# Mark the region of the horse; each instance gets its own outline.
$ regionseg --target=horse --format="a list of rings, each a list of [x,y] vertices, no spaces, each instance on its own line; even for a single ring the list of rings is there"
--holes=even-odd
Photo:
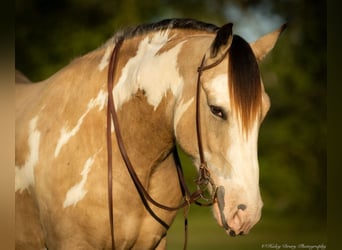
[[[36,83],[30,83],[29,79],[17,72],[16,94],[15,147],[15,249],[113,249],[137,249],[166,249],[167,230],[175,217],[186,187],[178,185],[181,181],[174,152],[176,144],[190,157],[204,181],[200,185],[205,187],[212,199],[212,210],[218,224],[230,235],[246,235],[260,219],[263,204],[259,189],[259,170],[257,147],[259,127],[270,107],[270,99],[265,92],[258,65],[274,46],[285,25],[261,37],[251,44],[233,33],[231,22],[220,27],[192,19],[168,19],[156,23],[144,24],[120,31],[98,48],[74,60],[47,79]],[[127,166],[127,159],[142,187],[132,180],[132,175]],[[198,199],[186,193],[184,203],[190,203]],[[168,210],[157,204],[177,208]],[[201,187],[197,195],[204,197]],[[140,187],[147,193],[142,195]]]

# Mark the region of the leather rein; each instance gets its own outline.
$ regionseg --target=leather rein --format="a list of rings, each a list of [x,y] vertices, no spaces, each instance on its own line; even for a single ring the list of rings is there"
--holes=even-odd
[[[196,101],[196,127],[198,147],[200,159],[199,175],[195,182],[198,188],[192,193],[190,192],[185,181],[181,164],[177,150],[175,145],[173,150],[173,154],[178,176],[181,191],[183,197],[183,201],[180,205],[173,207],[167,206],[158,202],[151,197],[141,182],[128,156],[123,140],[114,101],[113,92],[113,88],[114,76],[118,62],[118,54],[125,39],[119,38],[112,52],[108,68],[107,84],[108,90],[107,117],[107,136],[108,170],[108,199],[112,249],[115,249],[114,230],[113,205],[113,164],[111,128],[113,123],[118,146],[123,159],[130,176],[145,207],[152,217],[168,230],[169,225],[154,213],[149,204],[150,203],[161,209],[169,211],[175,211],[184,208],[184,223],[185,231],[184,250],[187,246],[187,217],[190,204],[193,203],[203,206],[211,206],[215,201],[217,188],[210,175],[204,155],[201,130],[200,115],[200,80],[202,72],[216,66],[223,60],[224,56],[219,60],[209,65],[204,66],[205,57],[204,55],[200,65],[197,70],[198,74],[197,80]],[[208,184],[211,184],[212,194],[210,198],[205,192],[208,188]],[[199,202],[200,199],[206,200],[206,203]]]

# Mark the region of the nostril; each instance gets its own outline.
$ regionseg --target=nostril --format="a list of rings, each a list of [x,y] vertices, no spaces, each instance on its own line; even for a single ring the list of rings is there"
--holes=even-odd
[[[229,231],[230,236],[235,237],[236,235],[235,231],[231,230],[230,229],[230,233]]]
[[[237,208],[240,210],[244,211],[247,207],[245,204],[239,204]]]

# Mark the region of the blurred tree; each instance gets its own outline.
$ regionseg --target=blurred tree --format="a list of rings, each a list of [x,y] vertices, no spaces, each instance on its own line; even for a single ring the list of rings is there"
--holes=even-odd
[[[272,101],[272,107],[261,129],[260,136],[260,182],[265,203],[265,211],[280,213],[305,213],[310,212],[324,219],[326,211],[326,52],[326,2],[322,0],[282,0],[278,1],[264,0],[200,0],[185,0],[181,1],[161,0],[128,0],[124,1],[68,0],[36,0],[28,1],[16,0],[16,67],[34,81],[43,80],[64,66],[72,59],[98,47],[119,29],[124,27],[171,17],[189,17],[220,25],[230,20],[237,24],[242,23],[250,13],[259,13],[259,19],[249,20],[251,28],[258,29],[260,18],[268,18],[267,13],[272,13],[289,22],[290,26],[275,49],[261,66],[264,83]],[[239,10],[235,16],[226,16],[232,13],[226,10],[233,7]]]
[[[327,132],[326,126],[326,1],[303,1],[277,1],[273,6],[275,12],[282,13],[290,25],[285,39],[281,39],[275,54],[273,52],[262,67],[264,74],[264,82],[272,100],[273,106],[264,125],[260,136],[261,148],[261,160],[264,166],[261,170],[261,183],[265,188],[275,208],[282,210],[316,214],[324,218],[326,214],[326,178],[327,174],[326,141]]]

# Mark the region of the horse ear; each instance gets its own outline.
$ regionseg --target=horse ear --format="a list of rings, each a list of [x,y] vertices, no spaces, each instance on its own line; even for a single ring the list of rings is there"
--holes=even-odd
[[[250,44],[251,47],[253,51],[258,62],[262,61],[267,54],[272,50],[276,43],[281,33],[286,29],[287,25],[288,24],[284,24],[279,28],[263,36],[254,42]]]
[[[218,56],[220,57],[224,55],[226,53],[230,46],[232,42],[233,37],[232,34],[232,28],[233,24],[232,23],[228,23],[223,26],[218,30],[215,38],[210,48],[210,58],[214,58]]]

